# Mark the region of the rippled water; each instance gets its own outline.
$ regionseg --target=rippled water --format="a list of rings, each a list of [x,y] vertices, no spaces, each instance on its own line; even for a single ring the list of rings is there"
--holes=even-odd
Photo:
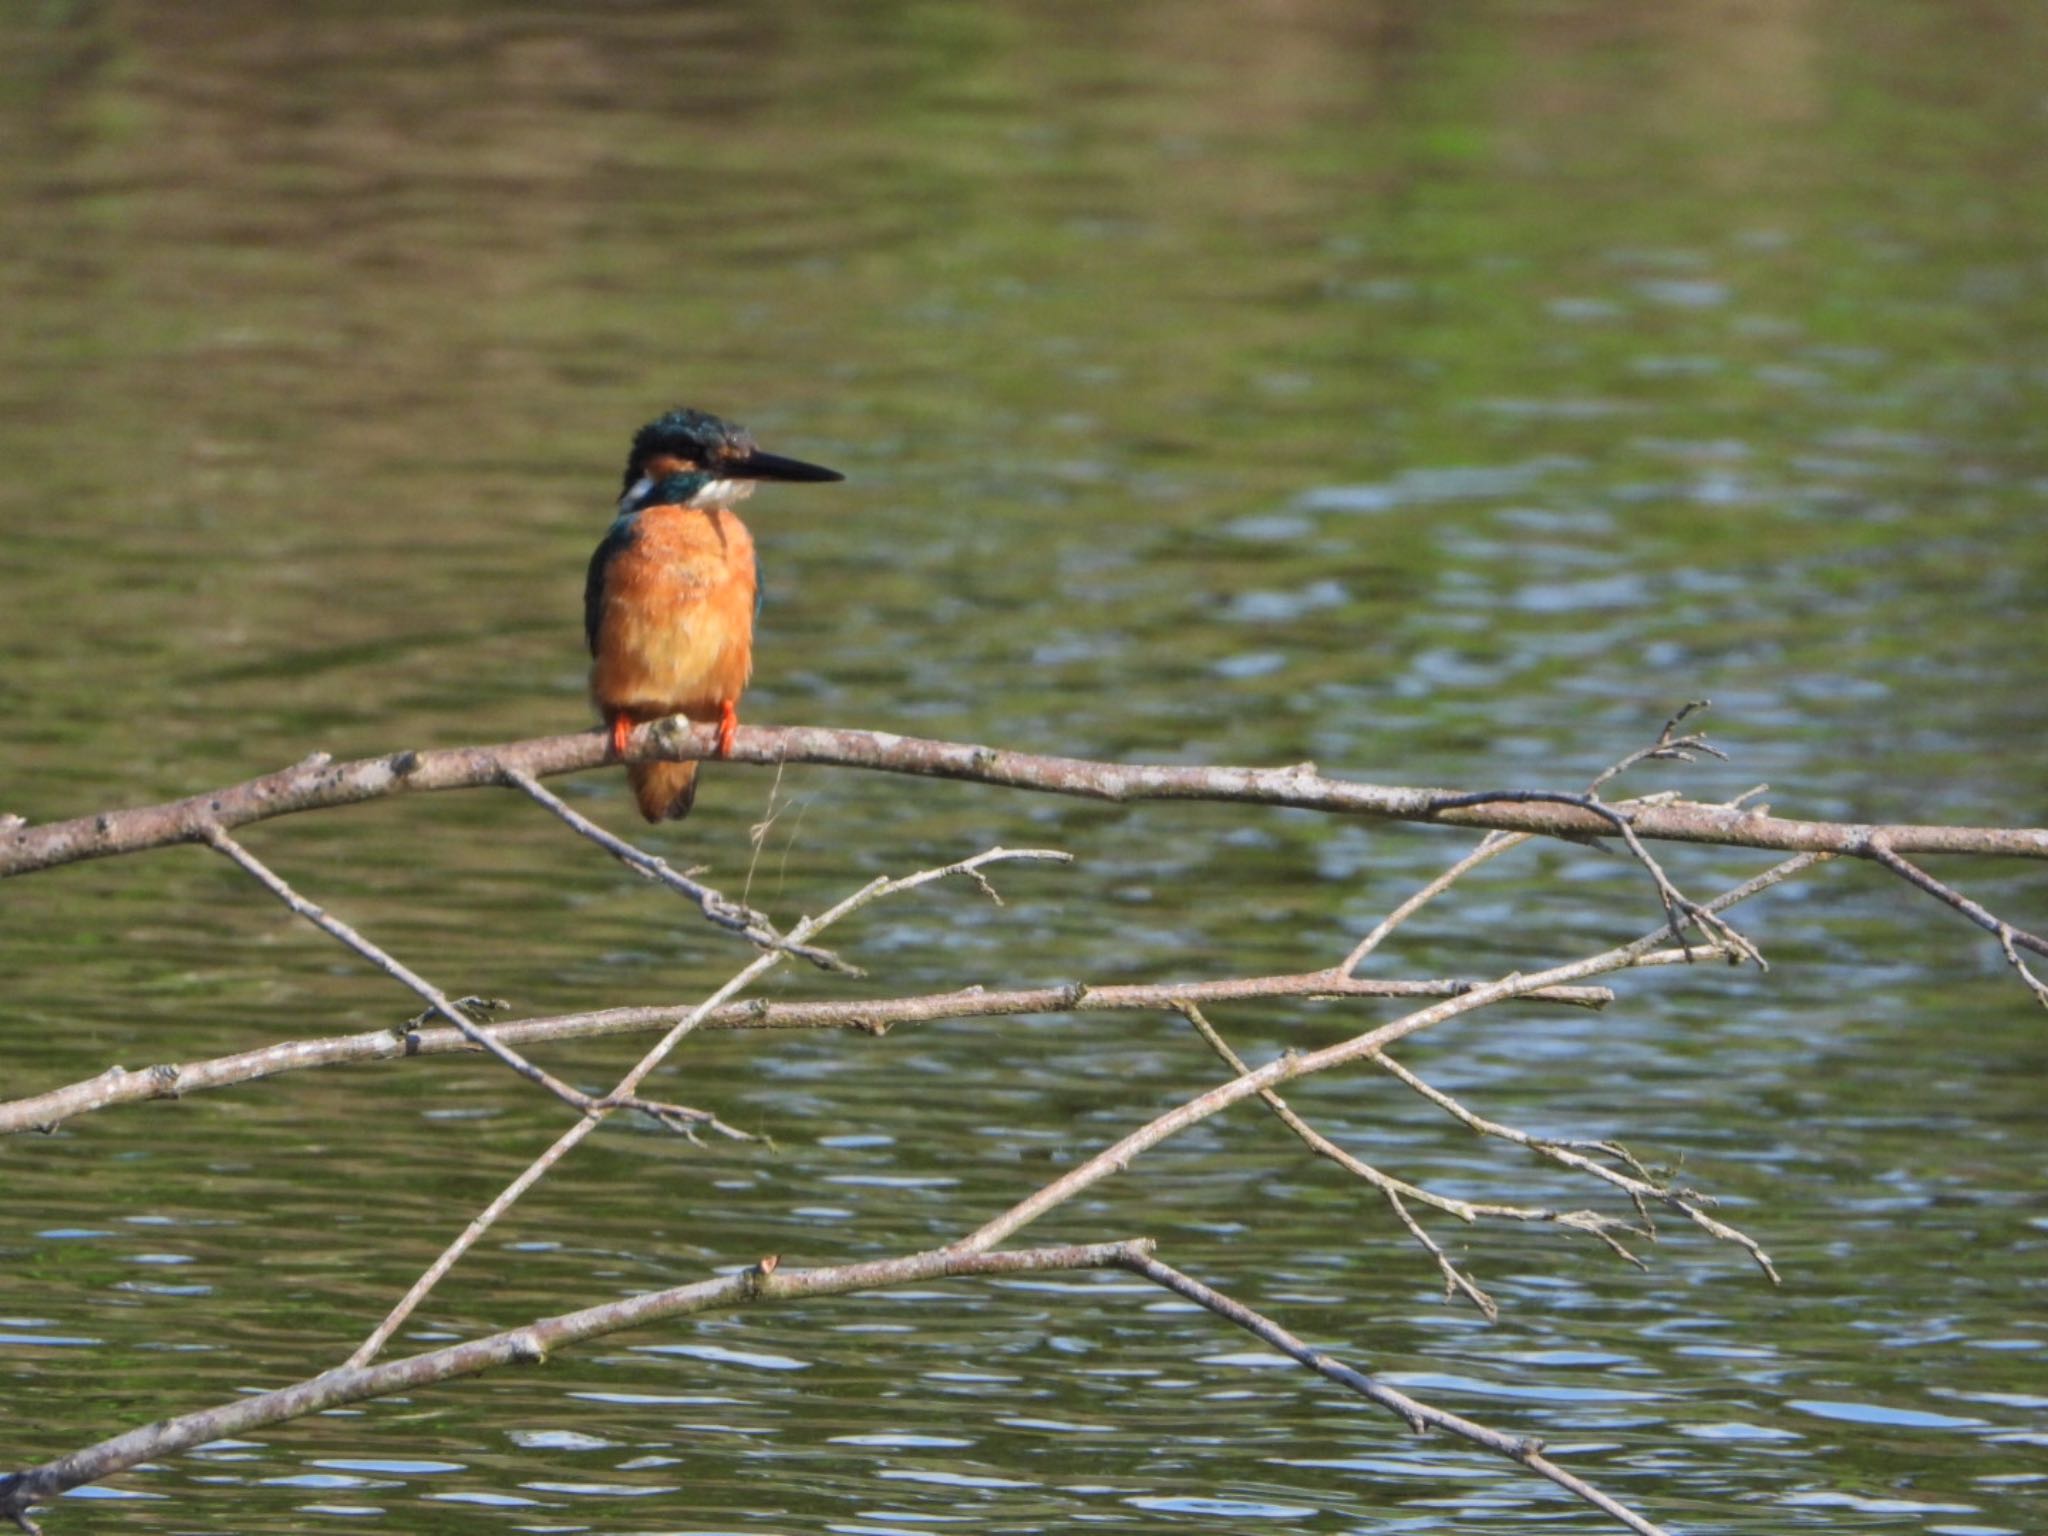
[[[44,819],[226,783],[303,756],[506,739],[585,723],[576,596],[631,428],[676,399],[721,409],[850,480],[756,499],[767,595],[751,719],[856,724],[1107,757],[1322,765],[1387,782],[1570,785],[1651,736],[1676,701],[1708,695],[1731,763],[1641,778],[1827,816],[2038,824],[2047,818],[2048,362],[2040,20],[2030,6],[1776,1],[1739,7],[1193,4],[1084,7],[339,8],[44,6],[0,19],[0,442],[2,810]],[[1173,1261],[1424,1398],[1522,1433],[1678,1532],[2017,1533],[2040,1528],[2048,1426],[2041,1024],[1987,941],[1869,871],[1830,868],[1750,912],[1772,972],[1660,971],[1601,1016],[1521,1008],[1423,1036],[1409,1058],[1486,1113],[1552,1136],[1618,1136],[1720,1195],[1786,1272],[1773,1291],[1733,1252],[1671,1229],[1642,1274],[1545,1230],[1439,1230],[1503,1306],[1498,1325],[1450,1305],[1384,1214],[1248,1107],[1207,1123],[1042,1225],[1045,1240],[1153,1234]],[[1401,1426],[1127,1277],[957,1284],[695,1320],[210,1448],[79,1494],[51,1529],[1001,1533],[1074,1528],[1446,1533],[1610,1528],[1512,1468]],[[0,1465],[292,1378],[342,1356],[445,1239],[560,1128],[547,1104],[475,1061],[322,1072],[103,1114],[0,1146]],[[438,1293],[407,1342],[433,1343],[780,1253],[792,1265],[884,1256],[954,1237],[1219,1073],[1179,1019],[1111,1015],[923,1025],[882,1038],[702,1037],[658,1086],[774,1138],[773,1150],[614,1127],[583,1148]],[[856,919],[839,938],[885,994],[958,985],[1216,976],[1324,965],[1465,840],[1220,806],[1097,807],[838,772],[712,769],[693,819],[646,841],[792,915],[863,881],[998,842],[1065,845],[1081,863],[1000,876],[1007,907],[926,891]],[[8,1096],[99,1072],[395,1023],[414,1006],[200,851],[178,849],[10,883],[0,933]],[[258,853],[449,988],[511,997],[522,1015],[700,995],[737,955],[523,802],[478,793],[383,804],[251,829]],[[1612,858],[1557,846],[1496,863],[1380,959],[1385,974],[1492,975],[1632,936],[1655,918],[1644,884]],[[1450,1193],[1579,1206],[1591,1191],[1473,1138],[1389,1082],[1304,1082],[1292,1101],[1361,1156]],[[1274,1004],[1215,1011],[1248,1056],[1342,1039],[1358,1010]],[[2048,893],[2038,869],[1954,870],[1981,900],[2039,928]],[[632,1059],[616,1041],[545,1056],[592,1087]],[[1700,890],[1763,862],[1681,850],[1671,868]],[[608,773],[566,791],[616,828],[631,812]],[[852,985],[789,973],[770,996],[854,996]]]

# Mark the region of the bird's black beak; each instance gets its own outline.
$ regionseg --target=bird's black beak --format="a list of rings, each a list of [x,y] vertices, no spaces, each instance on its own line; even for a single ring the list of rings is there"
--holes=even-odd
[[[741,459],[727,462],[719,467],[719,473],[727,478],[807,482],[841,482],[845,477],[837,471],[795,459],[756,450]]]

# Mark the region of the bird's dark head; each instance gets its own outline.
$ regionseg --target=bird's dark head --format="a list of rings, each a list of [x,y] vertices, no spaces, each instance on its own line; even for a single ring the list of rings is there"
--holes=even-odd
[[[821,482],[844,479],[838,472],[805,462],[761,451],[745,428],[700,410],[679,407],[646,424],[635,436],[623,478],[621,511],[656,505],[724,506],[746,497],[758,480]]]

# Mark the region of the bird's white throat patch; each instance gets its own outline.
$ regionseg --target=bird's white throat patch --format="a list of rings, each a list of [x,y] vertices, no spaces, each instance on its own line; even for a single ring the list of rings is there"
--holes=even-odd
[[[683,504],[698,509],[729,506],[753,494],[755,483],[750,480],[719,479],[707,482]],[[636,511],[646,504],[646,499],[659,483],[651,476],[643,475],[622,495],[618,505],[621,512]]]
[[[689,499],[687,505],[693,508],[724,507],[749,497],[755,488],[753,480],[720,480],[711,481]]]

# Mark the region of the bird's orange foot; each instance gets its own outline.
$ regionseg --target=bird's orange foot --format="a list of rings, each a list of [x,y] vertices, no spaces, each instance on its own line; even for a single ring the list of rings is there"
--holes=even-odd
[[[633,727],[632,722],[624,713],[613,716],[610,721],[609,734],[611,750],[614,757],[623,759],[627,750],[628,739]]]
[[[718,757],[729,758],[732,754],[738,720],[735,700],[721,700],[718,725]]]

